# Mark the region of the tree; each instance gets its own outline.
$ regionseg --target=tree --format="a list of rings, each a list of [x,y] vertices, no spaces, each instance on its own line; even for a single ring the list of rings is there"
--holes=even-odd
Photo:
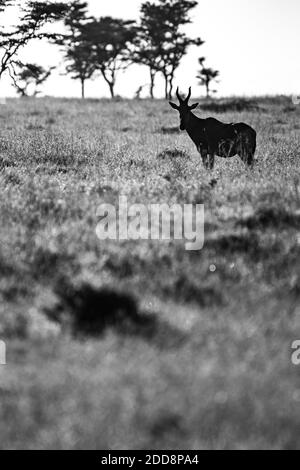
[[[95,19],[83,26],[81,40],[91,49],[93,56],[93,60],[96,70],[100,71],[106,83],[108,84],[111,96],[113,99],[117,73],[122,70],[125,70],[132,62],[131,56],[136,38],[137,32],[134,21],[126,21],[109,17],[102,17],[99,19]]]
[[[154,99],[154,93],[155,79],[157,74],[160,70],[161,63],[160,50],[160,39],[157,33],[157,23],[152,21],[152,17],[148,13],[148,5],[144,3],[141,7],[141,17],[139,26],[137,30],[136,47],[133,54],[133,62],[147,66],[149,68],[150,82],[150,97]]]
[[[199,59],[199,63],[201,67],[201,68],[196,78],[200,80],[199,81],[200,86],[205,86],[206,90],[206,97],[209,98],[211,90],[210,91],[210,86],[212,82],[216,81],[216,79],[219,75],[219,71],[215,70],[214,69],[205,67],[204,63],[205,61],[205,57],[204,59],[203,57]]]
[[[96,68],[93,59],[93,55],[89,46],[83,43],[75,44],[67,49],[65,56],[67,63],[66,68],[66,72],[71,74],[71,78],[76,80],[80,80],[81,86],[81,95],[83,100],[85,97],[85,82],[92,77],[95,72]]]
[[[40,92],[39,88],[48,78],[55,67],[51,67],[47,70],[41,66],[34,64],[29,63],[25,64],[20,63],[17,65],[18,69],[17,71],[15,65],[12,66],[13,72],[11,75],[13,82],[18,94],[23,97],[33,96],[37,96]],[[30,93],[30,89],[32,89],[31,96]]]
[[[57,36],[55,33],[48,33],[43,30],[43,27],[48,24],[62,19],[69,6],[62,2],[42,1],[25,0],[20,7],[19,2],[12,0],[1,0],[0,5],[0,13],[5,14],[5,10],[11,6],[19,7],[20,18],[18,25],[13,27],[8,31],[0,30],[0,79],[5,72],[13,65],[18,65],[17,56],[21,49],[34,39],[41,39],[45,38],[52,39]],[[11,68],[11,74],[14,72]]]
[[[89,44],[83,39],[83,32],[84,26],[90,19],[87,15],[88,4],[79,0],[75,0],[70,3],[68,12],[65,18],[65,25],[67,29],[67,33],[62,37],[58,38],[57,44],[63,46],[65,59],[66,59],[66,73],[71,74],[71,78],[75,80],[80,80],[81,86],[81,95],[84,100],[85,94],[85,82],[92,77],[95,71],[95,67],[93,59],[93,54]]]
[[[151,98],[154,99],[154,94],[155,80],[156,76],[159,71],[159,56],[154,44],[152,44],[151,37],[147,29],[141,28],[138,33],[137,40],[137,46],[134,52],[133,57],[133,62],[139,64],[146,65],[149,69],[150,81],[150,85],[149,89]]]
[[[189,46],[193,45],[200,46],[204,42],[199,38],[193,39],[188,37],[180,28],[192,22],[189,15],[191,10],[197,6],[197,1],[191,0],[159,0],[156,4],[148,1],[141,6],[141,24],[144,32],[149,31],[146,35],[146,46],[144,49],[145,53],[141,56],[141,62],[149,66],[151,73],[155,76],[157,70],[163,74],[165,82],[165,97],[168,99],[172,98],[174,75],[183,57],[187,52]]]

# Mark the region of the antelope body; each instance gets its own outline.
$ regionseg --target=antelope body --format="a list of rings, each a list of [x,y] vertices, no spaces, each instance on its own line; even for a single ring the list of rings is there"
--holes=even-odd
[[[191,87],[189,93],[186,99],[182,99],[177,88],[177,95],[179,102],[179,106],[174,103],[170,102],[170,105],[180,113],[180,129],[186,131],[196,146],[202,158],[205,168],[213,170],[216,156],[228,158],[238,155],[244,163],[251,167],[253,165],[256,148],[256,134],[255,130],[245,123],[227,124],[221,122],[213,118],[201,119],[194,115],[191,111],[197,107],[199,103],[189,105],[189,100],[191,96]]]

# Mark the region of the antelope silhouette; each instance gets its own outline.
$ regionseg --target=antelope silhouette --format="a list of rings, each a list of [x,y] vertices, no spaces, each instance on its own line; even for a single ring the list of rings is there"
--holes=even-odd
[[[215,157],[229,158],[238,155],[244,163],[250,167],[253,165],[256,148],[256,134],[255,130],[245,123],[227,124],[221,122],[214,118],[200,119],[191,112],[198,107],[199,103],[189,105],[189,101],[191,96],[191,88],[190,86],[188,95],[185,99],[181,98],[178,87],[176,93],[180,105],[170,102],[171,107],[180,112],[180,128],[183,132],[185,129],[196,146],[202,158],[203,163],[206,169],[213,170],[215,162]]]

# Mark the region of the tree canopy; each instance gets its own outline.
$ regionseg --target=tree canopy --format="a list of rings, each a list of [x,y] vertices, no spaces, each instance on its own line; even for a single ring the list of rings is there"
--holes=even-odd
[[[28,0],[20,4],[19,2],[1,0],[0,11],[4,15],[5,9],[11,6],[19,6],[20,14],[19,24],[12,27],[10,31],[6,31],[0,30],[0,78],[14,63],[16,64],[18,54],[22,48],[28,44],[32,40],[45,38],[52,39],[57,35],[54,33],[49,33],[43,31],[43,27],[48,24],[63,19],[68,7],[64,2],[40,1],[36,1]],[[12,68],[10,73],[13,73]]]
[[[148,1],[142,4],[141,9],[141,41],[142,46],[140,55],[141,57],[141,62],[148,66],[153,73],[158,71],[162,73],[165,81],[165,97],[168,99],[172,97],[174,76],[177,69],[183,57],[187,52],[189,46],[193,45],[198,46],[202,45],[203,41],[199,38],[189,38],[181,28],[191,22],[190,13],[197,5],[197,1],[191,0],[158,0],[156,3]]]
[[[6,14],[7,8],[14,7],[18,9],[18,24],[10,27],[0,27],[0,79],[5,72],[9,72],[16,88],[17,78],[20,84],[21,73],[28,78],[33,65],[39,68],[38,64],[22,64],[20,60],[20,53],[27,44],[34,40],[45,39],[61,48],[63,55],[65,73],[70,75],[72,79],[80,81],[82,98],[85,96],[85,81],[100,75],[109,87],[111,97],[115,97],[115,87],[118,73],[133,64],[139,64],[148,67],[150,82],[150,96],[154,98],[154,89],[157,75],[162,75],[165,85],[165,96],[168,100],[172,96],[175,74],[190,46],[200,46],[204,43],[200,37],[193,38],[189,36],[185,27],[192,22],[191,14],[197,5],[197,0],[148,0],[143,2],[140,9],[140,18],[138,22],[105,16],[98,18],[89,15],[88,2],[84,0],[57,1],[51,0],[0,0],[0,15]],[[209,86],[217,77],[219,72],[204,66],[202,58],[200,59],[201,69],[197,77],[202,85],[206,86],[208,97],[211,91]],[[46,26],[62,20],[66,30],[58,33],[54,27],[50,29]],[[137,91],[137,97],[141,94],[144,86]]]
[[[13,73],[11,73],[11,77],[13,81],[13,84],[16,89],[18,94],[23,97],[33,96],[37,96],[40,92],[39,87],[48,79],[55,67],[51,67],[47,69],[37,64],[28,63],[24,64],[20,63],[12,66]]]
[[[108,16],[97,19],[94,18],[82,27],[82,31],[81,40],[89,47],[92,52],[95,68],[101,73],[109,88],[112,97],[114,97],[114,91],[117,73],[122,70],[126,69],[132,61],[131,57],[136,39],[137,32],[134,21],[125,20],[114,18]]]

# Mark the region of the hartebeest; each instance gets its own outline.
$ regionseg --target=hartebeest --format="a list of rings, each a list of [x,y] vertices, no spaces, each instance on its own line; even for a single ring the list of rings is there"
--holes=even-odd
[[[180,96],[178,87],[176,92],[179,102],[179,106],[174,103],[170,102],[170,105],[180,113],[180,129],[186,131],[196,146],[202,158],[205,168],[213,170],[216,156],[227,158],[237,155],[241,158],[244,163],[251,167],[253,164],[256,147],[256,134],[255,130],[245,123],[227,124],[221,122],[213,118],[201,119],[194,115],[191,111],[198,107],[199,103],[189,105],[189,101],[191,96],[191,86],[186,100]]]

